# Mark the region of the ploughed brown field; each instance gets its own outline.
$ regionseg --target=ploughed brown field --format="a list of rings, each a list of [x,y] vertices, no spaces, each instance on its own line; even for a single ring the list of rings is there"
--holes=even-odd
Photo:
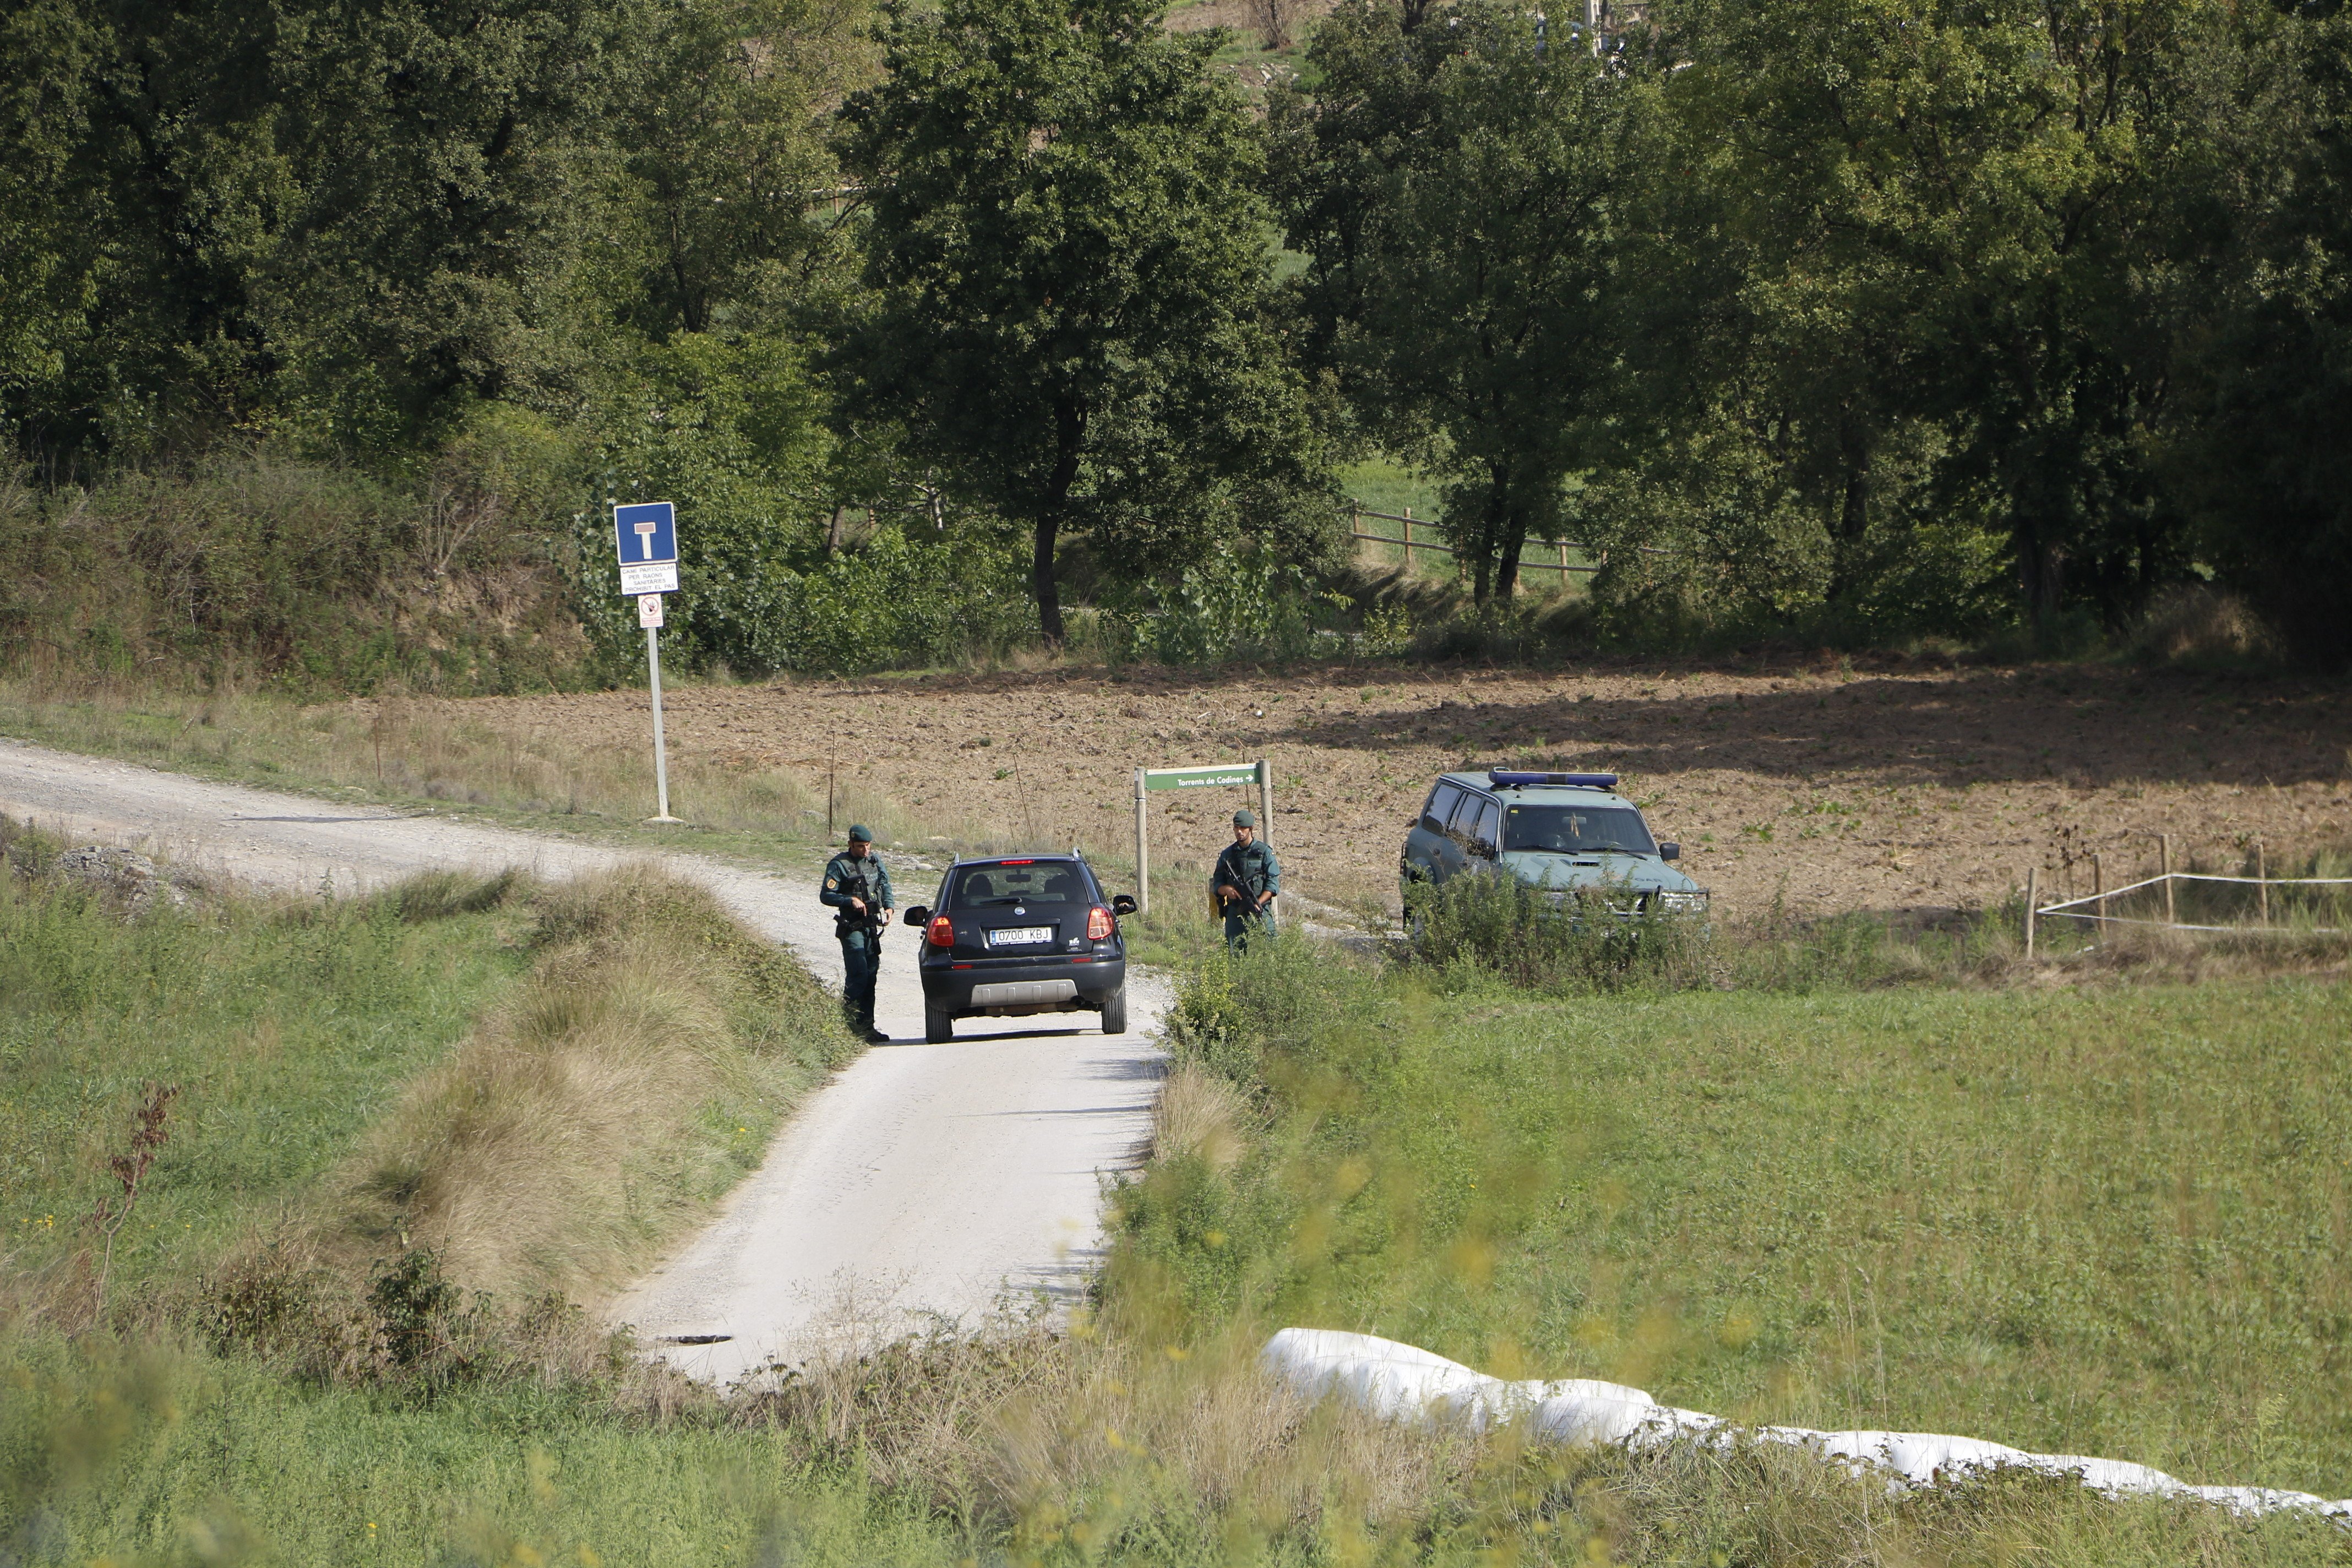
[[[2039,862],[2052,889],[2090,891],[2089,854],[2104,853],[2108,887],[2155,868],[2157,832],[2174,834],[2178,857],[2233,864],[2258,837],[2274,856],[2352,844],[2352,709],[2342,683],[2098,667],[1848,667],[1828,663],[1738,668],[1592,667],[1559,672],[1320,668],[1283,675],[1150,671],[960,674],[675,689],[665,701],[673,752],[800,775],[822,799],[827,762],[960,841],[1085,847],[1123,858],[1131,852],[1133,768],[1268,757],[1278,785],[1272,835],[1293,888],[1331,901],[1394,898],[1397,849],[1433,773],[1469,763],[1617,771],[1660,837],[1683,843],[1686,867],[1733,916],[1858,908],[1937,911],[2000,900]],[[622,691],[452,703],[504,732],[559,733],[575,745],[638,749],[646,744],[646,695]],[[1154,867],[1204,866],[1242,791],[1152,795]]]

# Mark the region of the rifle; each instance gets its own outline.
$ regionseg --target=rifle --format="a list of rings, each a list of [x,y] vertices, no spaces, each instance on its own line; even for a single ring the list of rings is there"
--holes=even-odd
[[[836,936],[861,930],[878,936],[887,926],[881,912],[881,900],[870,865],[860,864],[854,882],[845,878],[840,891],[846,896],[860,899],[866,905],[865,912],[860,914],[844,906],[835,909]]]
[[[1248,889],[1248,879],[1242,868],[1238,856],[1234,857],[1234,870],[1229,877],[1223,874],[1227,855],[1234,854],[1231,848],[1221,853],[1216,865],[1217,878],[1212,894],[1218,912],[1229,916],[1235,913],[1249,915],[1258,912],[1255,902]],[[1217,889],[1228,886],[1240,889],[1242,895],[1237,899],[1225,895]]]

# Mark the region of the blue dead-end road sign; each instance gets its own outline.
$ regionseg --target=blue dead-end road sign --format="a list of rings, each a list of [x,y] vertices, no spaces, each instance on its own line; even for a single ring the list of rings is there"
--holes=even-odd
[[[656,563],[675,563],[677,559],[674,503],[661,501],[616,506],[614,512],[618,561],[623,567]]]

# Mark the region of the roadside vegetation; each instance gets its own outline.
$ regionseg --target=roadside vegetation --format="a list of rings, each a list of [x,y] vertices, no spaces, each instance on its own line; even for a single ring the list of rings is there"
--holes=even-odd
[[[2352,1426],[2346,1423],[2342,1174],[2352,1143],[2331,1084],[2348,1027],[2342,946],[2199,984],[2114,983],[2150,968],[2069,958],[2030,972],[1993,932],[1926,948],[1855,924],[1768,936],[1696,982],[1593,943],[1528,986],[1424,934],[1423,960],[1337,962],[1327,944],[1287,939],[1239,962],[1201,952],[1171,1021],[1177,1058],[1164,1116],[1186,1129],[1119,1198],[1125,1237],[1106,1286],[1110,1300],[1150,1304],[1172,1339],[1294,1323],[1355,1329],[1415,1343],[1503,1376],[1599,1376],[1741,1421],[1966,1433],[2034,1449],[2136,1458],[2200,1481],[2270,1484],[2341,1495],[2352,1472]],[[1941,1542],[1929,1539],[2000,1491],[1891,1508],[1866,1548],[1857,1532],[1827,1555],[1968,1557],[2026,1518],[2039,1562],[2323,1558],[2340,1548],[2332,1525],[2243,1525],[2137,1505],[2081,1512],[2057,1491],[2029,1487]],[[1621,1560],[1666,1562],[1693,1545],[1738,1563],[1811,1555],[1754,1518],[1715,1519],[1707,1542],[1663,1533],[1691,1516],[1632,1505],[1610,1547]],[[1806,1506],[1796,1511],[1833,1537],[1856,1526]]]
[[[755,1163],[798,1095],[855,1051],[833,1004],[792,960],[745,934],[699,890],[649,872],[543,888],[514,875],[429,874],[366,899],[254,898],[181,881],[140,907],[58,868],[58,844],[10,826],[0,892],[0,1188],[9,1224],[0,1255],[0,1545],[16,1561],[117,1554],[125,1561],[530,1560],[595,1542],[614,1560],[740,1561],[780,1531],[872,1547],[903,1513],[811,1484],[745,1493],[732,1479],[747,1451],[707,1431],[663,1433],[652,1415],[690,1399],[583,1310],[634,1277]],[[946,1554],[929,1526],[907,1517],[905,1560]]]
[[[2335,1562],[2336,1526],[2095,1499],[2063,1482],[2007,1476],[1903,1497],[1797,1452],[1570,1452],[1381,1423],[1271,1386],[1253,1360],[1266,1331],[1290,1322],[1360,1329],[1416,1342],[1502,1375],[1600,1375],[1739,1419],[1936,1429],[2154,1463],[2192,1479],[2343,1491],[2352,1441],[2343,1411],[2342,1126],[2329,1048],[2352,1030],[2340,980],[2282,972],[2185,986],[2074,956],[2029,973],[1991,923],[1907,963],[1904,933],[1788,926],[1703,981],[1607,957],[1513,978],[1481,960],[1475,925],[1438,948],[1349,957],[1295,936],[1230,961],[1204,924],[1163,914],[1138,945],[1182,974],[1152,1161],[1114,1193],[1115,1247],[1095,1305],[1064,1328],[1028,1314],[881,1346],[724,1399],[674,1379],[586,1310],[751,1165],[799,1089],[853,1047],[798,968],[742,936],[693,890],[643,879],[545,889],[513,878],[425,878],[371,900],[245,900],[197,888],[137,907],[58,873],[54,843],[11,830],[0,1028],[12,1226],[0,1342],[0,1541],[28,1560],[807,1563],[1898,1562],[2105,1563]],[[116,1165],[163,1088],[162,1141],[131,1195]],[[93,1296],[99,1200],[123,1214],[105,1300]]]

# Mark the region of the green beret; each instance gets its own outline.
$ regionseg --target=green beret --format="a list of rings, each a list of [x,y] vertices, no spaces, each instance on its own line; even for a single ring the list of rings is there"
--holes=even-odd
[[[1232,819],[1233,826],[1255,828],[1256,824],[1255,815],[1249,810],[1245,808],[1234,813]]]
[[[850,842],[873,842],[874,836],[870,829],[863,824],[854,824],[849,827],[847,837]]]

